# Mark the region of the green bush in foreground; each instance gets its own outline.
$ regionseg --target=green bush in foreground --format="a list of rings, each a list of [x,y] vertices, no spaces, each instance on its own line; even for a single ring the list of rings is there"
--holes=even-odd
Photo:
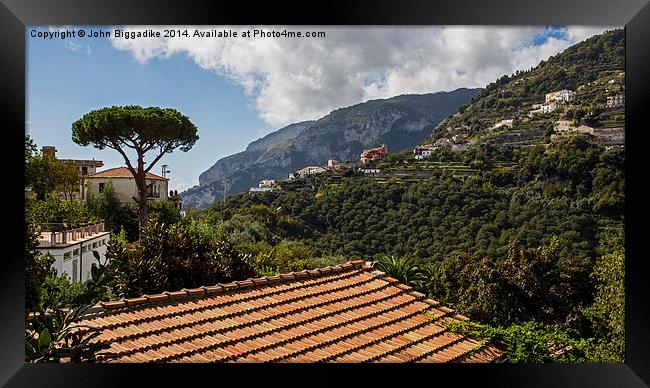
[[[474,322],[455,322],[449,325],[451,330],[461,334],[484,339],[484,343],[491,342],[506,352],[506,362],[517,363],[562,362],[566,363],[587,361],[585,354],[591,341],[587,339],[574,339],[564,332],[557,330],[552,326],[532,321],[505,327],[495,327]]]

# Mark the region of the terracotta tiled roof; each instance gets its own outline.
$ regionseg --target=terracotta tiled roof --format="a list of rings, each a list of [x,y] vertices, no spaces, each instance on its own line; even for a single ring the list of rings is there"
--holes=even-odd
[[[102,302],[78,323],[100,330],[99,340],[109,341],[112,346],[97,357],[100,362],[403,362],[493,362],[504,355],[499,349],[468,337],[450,332],[443,323],[468,319],[359,261],[340,265],[276,276],[110,302]]]
[[[116,167],[118,168],[113,168],[97,172],[97,173],[90,175],[90,177],[109,178],[132,178],[133,176],[130,171],[127,167]],[[146,179],[155,180],[169,180],[167,179],[147,171],[146,175]]]

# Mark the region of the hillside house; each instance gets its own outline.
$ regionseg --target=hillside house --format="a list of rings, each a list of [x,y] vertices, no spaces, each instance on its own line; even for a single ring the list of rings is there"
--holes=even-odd
[[[434,142],[434,146],[441,147],[451,147],[452,143],[449,139],[445,138],[439,138],[441,139],[438,139]]]
[[[438,149],[438,146],[436,146],[432,144],[422,144],[424,145],[419,145],[415,147],[414,151],[414,156],[416,160],[421,160],[426,158],[430,156],[434,151]]]
[[[360,161],[364,164],[373,161],[383,160],[388,152],[387,146],[385,144],[381,147],[364,150],[363,151],[360,157]]]
[[[539,109],[530,111],[528,115],[529,117],[533,117],[533,115],[541,113],[548,114],[546,113],[551,113],[557,109],[558,107],[557,103],[553,102],[549,102],[551,103],[547,103],[539,105]]]
[[[572,101],[575,97],[576,92],[566,89],[565,89],[545,94],[545,101],[547,104],[551,102],[568,102]]]
[[[308,166],[298,170],[294,173],[294,177],[297,178],[304,178],[310,175],[319,174],[325,172],[326,170],[319,166]]]
[[[104,222],[84,225],[76,227],[60,224],[44,224],[38,225],[41,231],[38,240],[37,250],[42,253],[50,253],[55,259],[53,266],[59,276],[66,276],[72,283],[83,282],[91,279],[91,268],[93,263],[98,263],[91,251],[98,251],[102,265],[106,263],[106,244],[110,238],[110,232],[104,230]]]
[[[258,185],[259,188],[268,188],[272,187],[275,183],[277,181],[270,179],[263,179],[265,180],[261,180]]]
[[[135,204],[139,195],[135,179],[127,167],[117,167],[95,173],[87,177],[86,196],[91,193],[95,195],[102,193],[107,182],[111,181],[116,194],[121,204],[129,206]],[[146,173],[147,196],[148,200],[152,201],[167,200],[168,186],[169,179],[149,172]]]
[[[625,106],[625,95],[617,95],[615,96],[611,96],[607,97],[606,107],[609,108],[614,108],[621,107]]]
[[[359,171],[363,173],[365,175],[371,177],[377,177],[381,174],[381,170],[380,169],[370,168],[360,168]]]

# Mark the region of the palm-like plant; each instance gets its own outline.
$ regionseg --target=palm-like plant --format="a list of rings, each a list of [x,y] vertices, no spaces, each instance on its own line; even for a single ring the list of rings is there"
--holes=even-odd
[[[380,259],[377,263],[377,268],[385,273],[389,276],[394,278],[418,290],[423,290],[426,279],[425,273],[414,261],[409,258],[403,257],[388,256]]]
[[[97,352],[110,347],[109,343],[94,340],[100,333],[92,329],[84,331],[80,329],[90,329],[85,326],[76,323],[77,318],[90,306],[84,306],[66,311],[58,308],[51,312],[41,311],[28,320],[25,330],[25,361],[33,363],[66,361],[73,362],[95,362]]]

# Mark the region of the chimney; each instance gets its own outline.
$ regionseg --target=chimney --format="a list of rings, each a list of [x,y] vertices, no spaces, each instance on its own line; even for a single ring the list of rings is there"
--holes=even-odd
[[[43,146],[41,152],[42,150],[42,155],[45,157],[49,157],[56,158],[56,148],[53,146]]]

